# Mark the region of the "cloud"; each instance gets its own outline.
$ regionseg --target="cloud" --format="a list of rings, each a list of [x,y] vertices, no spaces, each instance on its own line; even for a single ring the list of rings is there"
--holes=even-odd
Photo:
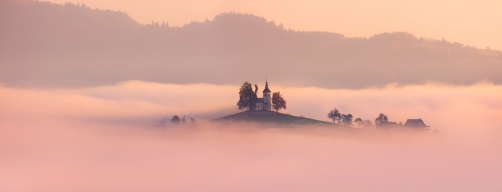
[[[463,87],[434,84],[403,86],[390,85],[384,88],[353,90],[334,90],[319,88],[278,87],[270,84],[272,91],[280,91],[288,103],[288,113],[326,120],[326,113],[335,106],[343,113],[351,113],[356,117],[372,120],[382,111],[393,121],[404,121],[408,118],[421,118],[440,133],[422,133],[360,129],[349,131],[318,127],[278,128],[257,128],[252,126],[234,125],[223,126],[204,121],[223,114],[235,112],[238,86],[224,86],[205,84],[182,85],[129,81],[117,85],[80,89],[22,89],[0,86],[0,191],[237,191],[436,191],[493,191],[502,188],[498,181],[502,179],[500,162],[502,113],[502,87],[486,83]],[[201,121],[195,126],[158,128],[154,125],[164,118],[175,114],[193,116]]]

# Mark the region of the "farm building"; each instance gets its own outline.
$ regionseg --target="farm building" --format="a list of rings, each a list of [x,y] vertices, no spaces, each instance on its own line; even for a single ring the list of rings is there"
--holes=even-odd
[[[420,119],[408,119],[404,125],[405,127],[419,129],[428,129],[430,126],[425,125],[425,124],[422,119],[418,118]]]

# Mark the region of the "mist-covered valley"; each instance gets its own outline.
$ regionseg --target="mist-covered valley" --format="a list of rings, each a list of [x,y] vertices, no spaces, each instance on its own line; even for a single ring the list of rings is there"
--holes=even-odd
[[[502,142],[502,54],[499,50],[481,49],[457,42],[419,37],[410,32],[384,32],[368,38],[347,37],[335,32],[301,31],[284,27],[280,22],[250,14],[227,12],[202,22],[193,22],[176,28],[166,23],[140,24],[124,12],[90,8],[83,4],[59,4],[30,0],[0,0],[0,191],[297,191],[500,191],[502,187]],[[271,92],[281,92],[288,106],[279,113],[329,122],[328,113],[334,109],[374,123],[378,115],[384,113],[391,122],[404,122],[408,119],[422,119],[431,131],[419,131],[407,128],[381,129],[351,125],[282,125],[242,122],[215,122],[214,119],[238,113],[239,87],[246,81],[262,89],[267,79]],[[196,119],[195,123],[178,124],[168,121],[174,116]]]
[[[64,89],[44,89],[0,87],[0,184],[1,191],[136,191],[140,190],[157,191],[329,191],[338,190],[361,191],[470,191],[474,190],[493,191],[501,188],[501,141],[502,87],[488,83],[481,83],[471,86],[457,86],[438,84],[407,86],[389,85],[385,87],[356,90],[341,89],[278,87],[269,80],[270,89],[281,92],[288,103],[288,109],[282,112],[328,121],[326,114],[336,106],[341,112],[373,121],[379,113],[385,113],[391,121],[404,121],[408,118],[422,118],[432,129],[428,132],[375,129],[329,127],[324,126],[266,127],[240,123],[220,124],[208,121],[214,118],[237,112],[238,87],[207,84],[193,84],[185,85],[130,81],[110,86]],[[196,124],[155,126],[163,119],[175,115],[197,118]]]

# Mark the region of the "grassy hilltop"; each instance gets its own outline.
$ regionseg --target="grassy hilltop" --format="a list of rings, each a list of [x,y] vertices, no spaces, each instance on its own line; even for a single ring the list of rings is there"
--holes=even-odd
[[[226,121],[249,122],[267,123],[285,125],[297,124],[300,125],[311,125],[315,124],[322,125],[336,125],[330,122],[322,121],[313,119],[285,114],[280,113],[271,111],[246,111],[238,113],[219,118],[212,120],[219,122]]]

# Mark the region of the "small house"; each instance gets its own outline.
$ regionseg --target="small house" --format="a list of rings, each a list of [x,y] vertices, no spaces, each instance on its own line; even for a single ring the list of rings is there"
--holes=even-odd
[[[418,118],[420,119],[408,119],[404,125],[404,127],[419,129],[428,129],[430,126],[425,125],[425,124],[422,119]]]

